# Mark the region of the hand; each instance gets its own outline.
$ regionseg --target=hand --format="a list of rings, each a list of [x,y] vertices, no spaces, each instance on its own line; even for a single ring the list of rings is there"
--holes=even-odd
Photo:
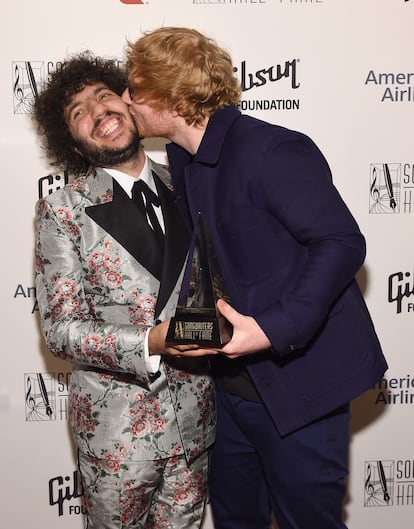
[[[169,343],[166,343],[166,336],[168,329],[170,320],[167,320],[153,327],[150,332],[148,342],[150,354],[168,354],[177,357],[185,356],[198,357],[217,354],[217,351],[213,349],[206,349],[200,348],[197,344],[173,345]]]
[[[235,358],[241,356],[250,354],[267,349],[271,347],[271,343],[263,331],[254,318],[242,314],[237,311],[221,298],[217,303],[217,307],[219,311],[233,326],[233,334],[231,339],[225,346],[221,348],[220,352],[230,358]]]

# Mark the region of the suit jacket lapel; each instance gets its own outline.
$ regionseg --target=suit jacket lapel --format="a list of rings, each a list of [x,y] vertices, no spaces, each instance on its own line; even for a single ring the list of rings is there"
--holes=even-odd
[[[129,197],[112,177],[102,169],[97,169],[96,174],[88,176],[88,181],[92,205],[85,208],[85,213],[116,240],[141,264],[160,281],[160,289],[158,294],[155,318],[159,315],[170,297],[183,267],[187,253],[190,239],[187,229],[176,204],[175,195],[169,187],[171,182],[168,172],[150,160],[150,164],[160,200],[164,220],[165,234],[164,254],[161,264],[157,255],[157,249],[153,244],[153,238],[148,223]]]
[[[184,264],[188,249],[190,238],[187,229],[176,204],[175,195],[161,180],[153,170],[153,175],[161,203],[165,229],[164,257],[161,278],[161,282],[156,309],[156,318],[167,302],[176,284]]]
[[[159,280],[161,279],[162,261],[159,257],[157,247],[154,243],[150,228],[145,218],[119,184],[108,175],[105,171],[98,169],[96,177],[90,182],[91,198],[96,204],[85,208],[86,214],[91,218],[124,247],[139,262],[153,275]],[[102,189],[107,189],[107,201],[102,203]],[[112,189],[112,201],[110,199]]]

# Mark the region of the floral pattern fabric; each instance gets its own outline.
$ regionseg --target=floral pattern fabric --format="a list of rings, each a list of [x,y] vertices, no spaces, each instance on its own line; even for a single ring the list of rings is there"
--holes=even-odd
[[[92,514],[87,529],[194,529],[199,526],[202,518],[207,490],[207,453],[205,452],[190,465],[187,464],[183,455],[151,462],[138,462],[110,464],[106,461],[96,459],[80,454],[79,465],[86,485],[85,502],[88,512]]]
[[[87,215],[87,208],[112,202],[113,196],[112,178],[102,169],[93,174],[82,177],[37,203],[36,283],[42,330],[49,350],[55,355],[73,363],[69,401],[71,427],[79,450],[112,471],[134,461],[160,460],[184,454],[189,462],[198,457],[214,440],[215,418],[214,389],[206,360],[162,359],[158,374],[149,373],[144,360],[144,340],[147,330],[153,326],[159,282],[125,247]],[[177,284],[158,318],[165,319],[174,314],[180,282],[177,277]],[[169,175],[163,167],[151,161],[151,167],[166,185],[170,185]]]

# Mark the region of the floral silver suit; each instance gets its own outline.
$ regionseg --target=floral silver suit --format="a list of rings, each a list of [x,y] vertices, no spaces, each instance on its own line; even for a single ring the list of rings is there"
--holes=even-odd
[[[80,452],[97,463],[101,476],[110,475],[115,480],[121,469],[133,463],[173,458],[183,453],[189,463],[202,454],[213,441],[215,424],[214,391],[206,360],[163,359],[158,373],[151,375],[144,364],[143,345],[146,330],[154,325],[155,318],[163,320],[171,316],[175,308],[186,250],[184,242],[178,239],[174,225],[168,222],[168,208],[162,200],[163,215],[166,219],[166,247],[162,277],[158,279],[148,270],[145,237],[141,239],[141,232],[132,201],[121,190],[116,193],[114,181],[104,170],[99,169],[94,173],[79,179],[37,203],[36,283],[42,329],[48,348],[55,355],[73,363],[70,393],[70,418],[75,440]],[[162,166],[149,161],[160,193],[170,195],[170,175]]]

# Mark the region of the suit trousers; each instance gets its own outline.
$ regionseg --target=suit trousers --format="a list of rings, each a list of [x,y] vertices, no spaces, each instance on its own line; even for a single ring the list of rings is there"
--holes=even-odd
[[[343,522],[343,504],[346,490],[345,479],[348,473],[349,424],[349,404],[319,420],[284,437],[280,436],[264,404],[241,399],[218,388],[217,394],[218,418],[216,442],[212,450],[210,465],[210,499],[216,529],[270,529],[272,512],[280,529],[347,529]]]
[[[195,529],[200,527],[204,511],[207,487],[208,456],[206,451],[188,466],[185,457],[181,455],[172,458],[149,461],[128,462],[108,461],[99,460],[79,452],[78,459],[83,484],[87,523],[86,529]]]

